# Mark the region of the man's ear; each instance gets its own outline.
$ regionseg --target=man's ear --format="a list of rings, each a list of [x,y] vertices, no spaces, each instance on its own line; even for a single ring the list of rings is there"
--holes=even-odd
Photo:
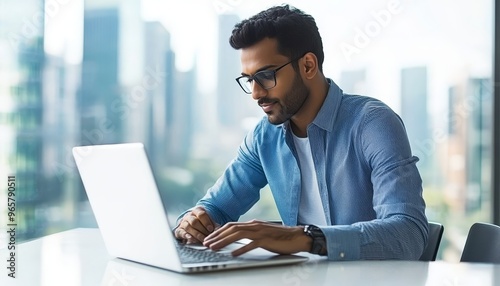
[[[308,52],[304,56],[303,55],[301,68],[305,78],[308,79],[312,79],[317,74],[318,70],[318,61],[316,56],[314,53]]]

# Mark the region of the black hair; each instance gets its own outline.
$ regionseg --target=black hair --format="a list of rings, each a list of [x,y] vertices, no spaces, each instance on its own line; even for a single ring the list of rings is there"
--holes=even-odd
[[[265,38],[274,38],[277,40],[279,53],[288,57],[292,60],[299,58],[309,51],[315,54],[318,60],[318,67],[321,72],[324,56],[322,41],[315,21],[313,17],[294,7],[287,5],[274,6],[236,24],[229,40],[230,45],[236,50],[249,47],[257,43]],[[293,63],[295,70],[297,67],[296,62]]]

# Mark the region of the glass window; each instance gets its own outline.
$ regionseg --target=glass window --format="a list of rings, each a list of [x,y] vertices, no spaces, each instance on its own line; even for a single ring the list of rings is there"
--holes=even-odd
[[[7,61],[0,61],[0,89],[10,93],[0,98],[0,128],[2,132],[1,177],[13,174],[28,188],[18,215],[26,227],[20,234],[22,240],[78,226],[96,226],[71,155],[71,147],[84,144],[99,144],[140,141],[146,144],[161,192],[173,200],[166,201],[172,219],[195,203],[215,181],[233,157],[244,136],[264,114],[250,96],[243,92],[233,79],[241,74],[239,54],[228,45],[228,38],[235,23],[282,1],[258,2],[226,0],[202,1],[158,1],[154,0],[112,1],[56,1],[61,8],[44,14],[45,20],[33,16],[43,8],[43,0],[23,0],[15,3],[9,13],[0,13],[0,53]],[[288,2],[312,15],[316,20],[323,39],[325,52],[324,73],[348,93],[362,94],[383,100],[401,116],[405,123],[413,152],[418,156],[429,220],[443,223],[446,229],[438,258],[458,262],[468,228],[474,221],[491,221],[492,111],[493,1],[439,1],[377,0],[349,1],[304,1],[292,0]],[[280,219],[267,186],[262,191],[262,199],[241,219]]]

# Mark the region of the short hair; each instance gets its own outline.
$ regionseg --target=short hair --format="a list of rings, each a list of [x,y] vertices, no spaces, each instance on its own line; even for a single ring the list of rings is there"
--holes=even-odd
[[[299,58],[309,51],[317,56],[319,70],[322,71],[322,67],[324,56],[322,40],[315,21],[313,17],[294,7],[287,5],[280,6],[274,6],[236,24],[230,37],[229,42],[232,47],[237,50],[249,47],[259,42],[265,38],[274,38],[277,40],[279,53],[293,59]],[[295,61],[293,65],[296,70],[298,66]]]

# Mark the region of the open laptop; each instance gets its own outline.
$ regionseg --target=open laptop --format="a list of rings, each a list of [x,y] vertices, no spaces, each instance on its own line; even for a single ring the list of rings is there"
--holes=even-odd
[[[284,264],[300,263],[305,261],[309,258],[295,255],[277,255],[262,249],[257,249],[238,257],[232,257],[229,252],[236,247],[241,247],[238,242],[220,251],[215,252],[200,245],[196,246],[183,245],[176,240],[172,231],[173,227],[169,223],[166,210],[163,203],[152,172],[143,143],[118,144],[85,146],[74,147],[72,151],[75,161],[96,220],[109,254],[116,257],[154,266],[178,272],[196,272]]]

